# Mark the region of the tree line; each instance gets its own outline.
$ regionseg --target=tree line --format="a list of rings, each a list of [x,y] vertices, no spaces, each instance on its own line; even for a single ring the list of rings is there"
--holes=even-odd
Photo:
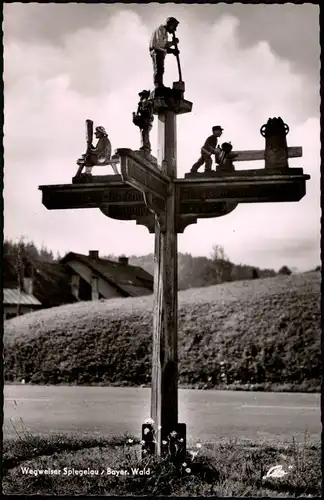
[[[237,265],[230,261],[224,250],[223,246],[215,244],[209,257],[203,256],[194,257],[189,253],[178,253],[178,286],[179,290],[209,286],[226,282],[263,278],[276,276],[278,274],[272,269],[261,269],[255,266],[240,264]],[[144,268],[150,274],[154,274],[154,254],[150,254],[141,257],[133,256],[129,258],[130,263]]]
[[[209,257],[203,256],[194,257],[189,253],[178,253],[178,288],[182,290],[190,288],[209,286],[226,282],[246,280],[271,277],[281,274],[290,275],[291,271],[288,266],[284,266],[277,272],[273,269],[261,269],[255,266],[240,264],[235,264],[231,262],[225,252],[223,246],[214,244]],[[58,252],[55,256],[53,252],[44,245],[39,249],[33,242],[22,239],[17,242],[10,240],[5,240],[3,245],[4,279],[4,286],[8,286],[8,279],[13,276],[17,276],[17,268],[22,265],[23,261],[30,262],[37,260],[54,263],[59,261],[62,257]],[[135,256],[133,255],[129,257],[129,264],[141,267],[154,276],[154,255],[153,253],[142,256]],[[117,256],[110,254],[103,257],[114,261],[119,260]]]

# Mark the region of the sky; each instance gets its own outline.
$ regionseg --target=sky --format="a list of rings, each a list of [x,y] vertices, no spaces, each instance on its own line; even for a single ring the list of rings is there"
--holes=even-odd
[[[5,238],[17,240],[23,237],[62,255],[70,251],[84,253],[97,248],[101,254],[145,255],[154,251],[154,235],[134,221],[118,221],[106,217],[97,209],[65,210],[49,211],[42,205],[39,184],[69,184],[77,169],[76,160],[85,150],[85,119],[89,118],[106,128],[114,150],[121,147],[139,149],[139,132],[132,122],[132,111],[136,110],[139,90],[153,88],[151,59],[147,48],[151,33],[171,15],[180,21],[177,32],[183,78],[186,85],[185,98],[193,102],[193,112],[177,117],[178,177],[183,177],[199,156],[201,146],[215,124],[221,124],[224,129],[222,140],[230,140],[235,149],[263,149],[265,144],[259,129],[270,117],[281,116],[289,126],[288,146],[303,146],[303,157],[288,160],[291,167],[302,167],[312,178],[306,185],[306,196],[297,203],[275,203],[241,204],[227,216],[211,219],[201,219],[178,236],[178,251],[210,256],[214,244],[222,245],[231,262],[277,269],[284,265],[303,271],[313,268],[320,263],[320,186],[319,7],[311,4],[258,5],[228,4],[200,5],[152,4],[58,4],[15,3],[4,5],[4,230]],[[165,84],[171,86],[178,78],[176,60],[171,54],[166,60]],[[264,162],[236,163],[236,169],[262,168]],[[153,155],[157,150],[157,123],[156,119],[151,138]],[[92,173],[99,174],[104,172],[99,168]]]

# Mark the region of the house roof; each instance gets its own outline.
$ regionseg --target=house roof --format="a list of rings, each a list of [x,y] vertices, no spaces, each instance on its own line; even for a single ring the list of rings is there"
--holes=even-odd
[[[78,253],[70,252],[60,261],[62,264],[66,264],[72,260],[79,260],[89,267],[95,273],[100,276],[114,286],[125,296],[138,296],[152,293],[153,289],[153,277],[142,268],[105,259],[87,256]]]
[[[33,294],[36,299],[40,301],[43,307],[54,307],[66,303],[72,303],[78,300],[73,296],[70,283],[71,277],[71,271],[68,267],[56,262],[51,262],[30,258],[30,263],[33,268]],[[16,264],[14,257],[5,254],[3,257],[3,282],[4,288],[16,290],[18,286]]]
[[[77,300],[73,295],[71,289],[71,270],[64,265],[57,262],[49,262],[37,260],[34,260],[34,293],[37,298],[39,298],[45,307],[54,307],[62,304],[78,302]]]
[[[12,289],[7,288],[3,289],[3,304],[6,305],[16,305],[21,304],[19,305],[36,306],[40,306],[42,305],[40,301],[35,298],[34,295],[27,294],[23,292],[21,292],[17,289]]]

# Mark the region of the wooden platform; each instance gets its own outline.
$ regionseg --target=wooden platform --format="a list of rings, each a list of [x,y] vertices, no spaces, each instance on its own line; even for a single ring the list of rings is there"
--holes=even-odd
[[[166,87],[162,87],[154,90],[150,95],[150,99],[153,103],[153,113],[157,115],[167,110],[171,110],[178,114],[182,114],[186,113],[191,112],[193,103],[183,98],[183,92],[179,89],[172,88]]]

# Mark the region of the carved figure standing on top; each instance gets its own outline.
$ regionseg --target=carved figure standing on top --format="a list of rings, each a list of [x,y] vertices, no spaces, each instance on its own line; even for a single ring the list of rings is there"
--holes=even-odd
[[[217,146],[218,142],[218,138],[222,135],[223,129],[220,125],[212,126],[212,134],[206,140],[204,144],[201,149],[201,155],[197,162],[193,165],[191,169],[191,173],[196,173],[201,166],[205,164],[205,172],[212,172],[212,154],[215,154],[216,160],[221,155],[221,149]]]
[[[173,17],[169,17],[164,25],[160,25],[152,34],[149,46],[150,54],[152,58],[154,75],[154,82],[155,88],[164,87],[163,82],[165,55],[171,53],[177,56],[179,52],[177,45],[179,41],[175,36],[175,32],[179,23],[179,21]],[[168,33],[173,34],[173,37],[172,41],[168,41]]]
[[[152,101],[149,101],[150,91],[146,90],[142,90],[138,95],[140,96],[140,100],[138,104],[137,113],[133,112],[133,123],[140,128],[141,136],[141,147],[140,149],[148,153],[152,152],[151,151],[151,147],[149,135],[152,128],[152,124],[154,119],[153,110],[153,106]]]
[[[85,154],[81,158],[77,160],[77,163],[80,167],[77,175],[81,173],[82,168],[85,166],[87,174],[91,174],[92,167],[96,165],[108,165],[111,158],[111,151],[112,149],[110,140],[109,140],[107,132],[103,126],[97,126],[95,129],[95,136],[98,140],[96,146],[92,146],[93,130],[93,123],[91,120],[87,120],[87,129],[86,133],[87,139],[87,150]]]

